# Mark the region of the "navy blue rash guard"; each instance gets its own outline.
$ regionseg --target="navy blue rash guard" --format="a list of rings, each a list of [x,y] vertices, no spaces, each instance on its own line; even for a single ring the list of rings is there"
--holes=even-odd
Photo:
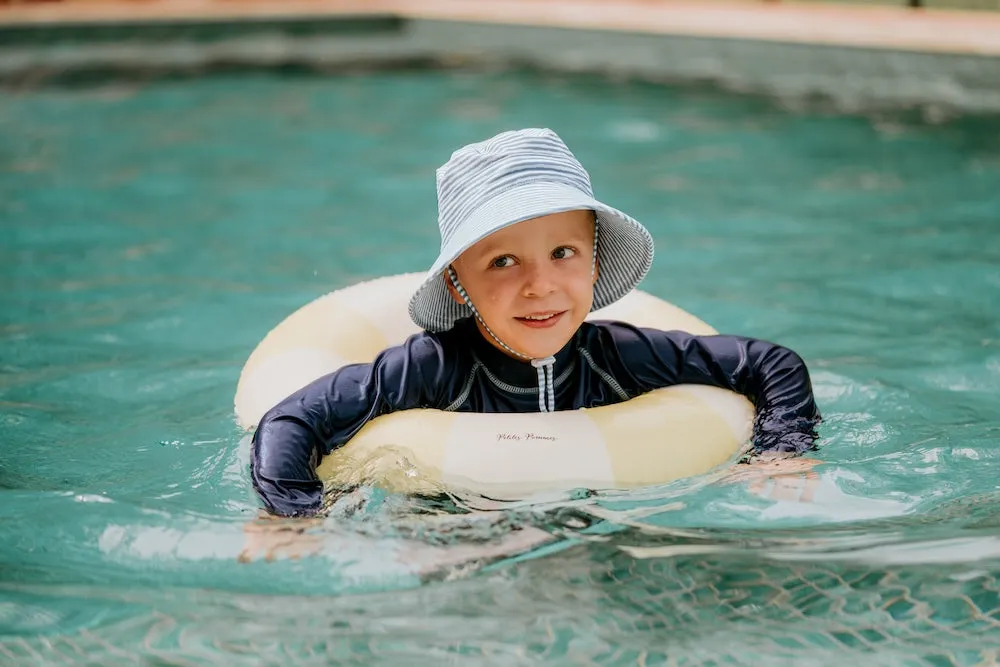
[[[349,365],[319,379],[286,398],[263,417],[253,438],[251,473],[254,487],[270,513],[289,516],[314,514],[321,508],[323,486],[314,472],[322,457],[343,445],[371,419],[390,412],[414,408],[483,413],[538,412],[537,372],[530,364],[509,357],[485,340],[470,317],[444,332],[414,334],[402,345],[385,350],[371,363]],[[688,383],[720,387],[745,395],[756,406],[753,445],[755,451],[803,452],[813,448],[820,416],[814,401],[808,371],[801,358],[789,349],[761,340],[730,336],[697,336],[682,332],[639,328],[620,322],[584,322],[571,340],[555,356],[554,377],[556,410],[569,410],[614,404],[664,386]]]

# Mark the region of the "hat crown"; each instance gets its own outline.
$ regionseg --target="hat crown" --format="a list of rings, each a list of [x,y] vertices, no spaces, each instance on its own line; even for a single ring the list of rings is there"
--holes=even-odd
[[[436,171],[439,222],[442,249],[448,245],[453,236],[479,207],[505,191],[530,184],[546,183],[571,187],[593,198],[589,174],[556,133],[549,129],[532,128],[501,133],[487,140],[465,146],[454,152],[448,162]]]

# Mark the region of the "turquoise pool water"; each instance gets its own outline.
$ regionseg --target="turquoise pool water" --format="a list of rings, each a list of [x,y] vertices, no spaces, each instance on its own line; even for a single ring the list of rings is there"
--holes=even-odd
[[[915,115],[844,116],[818,109],[791,111],[772,101],[598,79],[514,73],[409,72],[330,78],[253,75],[0,92],[0,310],[0,665],[440,665],[594,664],[599,665],[987,665],[1000,658],[1000,117],[925,122]],[[246,474],[247,441],[232,423],[232,398],[241,365],[260,338],[289,312],[326,291],[380,275],[426,268],[437,251],[433,170],[458,146],[510,127],[555,127],[590,169],[598,195],[645,221],[657,239],[657,261],[643,287],[692,311],[722,330],[781,341],[806,357],[826,420],[814,474],[769,480],[723,472],[644,491],[558,498],[465,514],[366,488],[334,505],[330,519],[299,534],[273,533],[312,557],[244,555],[244,526],[257,512]],[[457,507],[481,506],[482,500],[459,497]]]

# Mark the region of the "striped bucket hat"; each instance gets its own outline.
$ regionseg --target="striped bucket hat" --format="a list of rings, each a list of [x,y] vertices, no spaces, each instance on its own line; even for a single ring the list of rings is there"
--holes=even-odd
[[[451,263],[465,250],[485,237],[508,226],[534,218],[570,210],[587,209],[595,211],[599,231],[596,251],[600,269],[594,288],[593,309],[602,308],[622,298],[640,282],[652,264],[654,243],[649,232],[635,219],[594,199],[588,173],[554,131],[547,129],[525,129],[501,133],[485,141],[468,145],[454,152],[450,160],[437,171],[437,188],[441,249],[438,257],[409,303],[409,315],[418,326],[429,331],[442,331],[452,328],[456,320],[474,315],[469,305],[456,303],[449,294],[442,276]]]

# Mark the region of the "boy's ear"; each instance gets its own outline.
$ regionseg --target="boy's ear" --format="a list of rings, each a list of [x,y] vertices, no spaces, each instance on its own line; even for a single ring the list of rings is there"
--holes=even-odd
[[[448,276],[448,270],[446,269],[441,276],[449,293],[455,302],[460,305],[466,305],[464,300],[455,288]]]

